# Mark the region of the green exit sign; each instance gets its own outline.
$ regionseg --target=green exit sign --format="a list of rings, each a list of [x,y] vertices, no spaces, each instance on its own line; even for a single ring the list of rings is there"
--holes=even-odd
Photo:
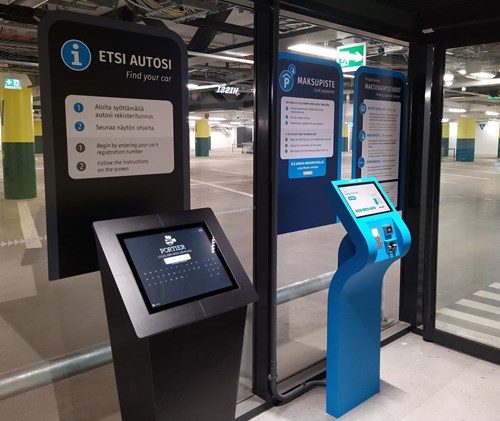
[[[20,89],[22,88],[21,84],[21,80],[12,78],[4,78],[4,88],[9,89]]]
[[[338,62],[340,66],[344,72],[349,71],[353,71],[357,70],[360,66],[364,66],[366,63],[366,43],[360,43],[358,44],[353,44],[342,46],[337,48],[338,58]]]

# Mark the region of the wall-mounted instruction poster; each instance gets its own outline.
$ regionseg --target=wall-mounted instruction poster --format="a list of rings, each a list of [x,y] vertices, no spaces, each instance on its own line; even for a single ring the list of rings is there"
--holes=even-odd
[[[278,230],[279,234],[336,223],[336,217],[325,193],[331,181],[340,178],[340,163],[341,145],[339,141],[341,135],[342,95],[343,86],[342,73],[338,64],[333,61],[282,52],[279,56],[278,112],[279,142],[278,173]]]
[[[49,265],[49,279],[56,279],[98,270],[98,263],[92,221],[189,208],[187,93],[187,55],[185,46],[178,35],[166,29],[62,12],[52,12],[41,20],[39,38],[41,90],[42,101]]]
[[[404,156],[406,137],[406,117],[407,85],[405,75],[400,72],[367,67],[361,67],[356,71],[355,80],[353,115],[353,151],[352,178],[376,177],[396,208],[400,209],[402,198],[402,160]]]

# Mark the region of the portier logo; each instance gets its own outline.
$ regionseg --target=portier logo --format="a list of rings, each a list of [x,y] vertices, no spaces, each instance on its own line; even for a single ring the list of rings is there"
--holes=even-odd
[[[75,71],[82,71],[88,68],[92,60],[92,56],[90,50],[84,42],[75,39],[71,39],[64,43],[61,49],[61,57],[66,66],[71,69]]]
[[[171,246],[177,241],[177,240],[169,235],[165,235],[165,238],[164,238],[166,245]]]
[[[294,85],[294,76],[296,73],[296,67],[294,64],[290,64],[287,70],[283,70],[280,74],[279,78],[279,82],[281,89],[285,92],[290,92],[292,89]]]

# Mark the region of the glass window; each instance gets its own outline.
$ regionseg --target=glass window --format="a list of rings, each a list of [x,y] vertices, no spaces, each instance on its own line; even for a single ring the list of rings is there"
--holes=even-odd
[[[175,4],[160,11],[151,9],[152,2],[137,2],[139,20],[146,19],[150,23],[162,24],[179,34],[186,44],[189,54],[190,187],[192,208],[212,207],[250,278],[252,274],[253,179],[253,14],[251,10],[220,2],[187,7]],[[20,36],[17,23],[7,30],[13,38],[20,38],[27,45],[0,58],[20,62],[12,68],[22,74],[22,85],[31,85],[35,119],[34,125],[36,186],[37,197],[25,200],[7,200],[4,194],[5,161],[0,162],[0,343],[0,375],[33,365],[46,368],[54,358],[84,356],[100,365],[99,361],[111,362],[108,329],[99,272],[49,282],[47,271],[47,249],[43,143],[36,52],[36,26],[23,25],[24,35]],[[26,392],[0,398],[0,413],[4,419],[106,419],[120,413],[112,363],[81,374],[69,373],[69,378]],[[251,394],[252,371],[251,314],[248,314],[238,400],[243,399]],[[112,11],[107,7],[75,4],[73,11],[94,15]],[[5,133],[0,148],[4,153],[9,146]],[[221,26],[220,32],[210,29],[214,21]],[[194,20],[206,21],[207,25],[193,25]],[[50,9],[62,8],[55,3],[46,6]],[[234,33],[223,31],[226,24]],[[196,127],[198,121],[205,122]]]
[[[326,357],[326,343],[327,295],[329,282],[337,268],[337,255],[340,242],[346,233],[341,223],[278,235],[278,292],[277,326],[278,368],[278,382],[316,364]],[[380,69],[398,70],[406,73],[408,60],[408,48],[388,41],[360,36],[337,29],[325,22],[311,21],[306,18],[283,12],[280,21],[280,51],[293,52],[311,57],[331,58],[336,55],[338,47],[362,43],[366,43],[366,65]],[[352,151],[352,136],[354,81],[354,71],[344,71],[342,135],[341,179],[351,179]],[[383,313],[381,317],[381,329],[388,328],[399,321],[399,290],[400,266],[399,261],[390,267],[385,277],[383,287]],[[310,292],[294,295],[294,286],[298,282]]]
[[[497,240],[500,234],[500,227],[497,222],[500,197],[499,158],[499,123],[500,103],[498,70],[500,66],[499,46],[494,43],[447,49],[446,54],[446,67],[444,77],[444,97],[442,126],[438,248],[436,318],[436,328],[465,338],[496,347],[500,347],[500,285],[497,280]]]

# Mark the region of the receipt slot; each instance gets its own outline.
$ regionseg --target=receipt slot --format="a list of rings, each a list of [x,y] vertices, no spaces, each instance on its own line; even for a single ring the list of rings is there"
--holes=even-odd
[[[392,263],[406,254],[410,246],[411,240],[409,230],[387,197],[375,178],[332,181],[332,196],[337,214],[347,233],[341,242],[338,253],[338,268],[331,282],[328,299],[327,348],[327,376],[326,407],[328,414],[338,418],[378,392],[380,388],[380,348],[382,283],[385,272]]]
[[[247,305],[257,300],[257,294],[210,208],[94,222],[113,359],[122,420],[209,421],[234,421]]]

